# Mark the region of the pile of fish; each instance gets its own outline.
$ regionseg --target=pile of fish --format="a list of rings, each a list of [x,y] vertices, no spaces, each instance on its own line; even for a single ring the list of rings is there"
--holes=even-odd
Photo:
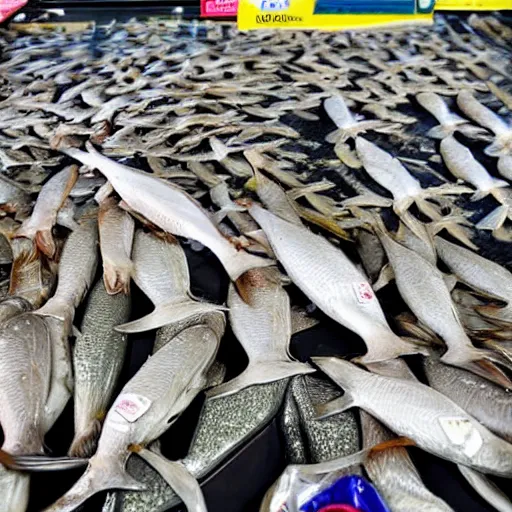
[[[31,27],[30,34],[2,29],[0,72],[0,423],[5,437],[0,452],[0,511],[19,512],[29,507],[31,473],[87,467],[71,488],[45,511],[72,511],[101,491],[108,491],[104,511],[159,511],[183,501],[189,510],[207,510],[198,480],[209,475],[279,413],[290,465],[268,492],[260,510],[280,511],[290,482],[299,475],[303,482],[337,475],[348,467],[369,476],[393,512],[453,510],[425,486],[405,448],[412,445],[456,464],[471,486],[498,511],[512,511],[512,503],[489,477],[512,477],[512,276],[511,272],[512,168],[512,30],[496,16],[455,19],[438,16],[434,26],[351,33],[267,31],[240,34],[229,24],[185,24],[163,20],[133,21],[69,33]],[[363,340],[366,350],[343,359],[343,335],[333,356],[296,359],[290,349],[291,336],[320,322],[340,325]],[[176,462],[162,454],[160,439],[199,395],[206,396],[187,455]],[[192,294],[186,252],[214,262],[228,293],[218,303]],[[45,438],[72,400],[75,432],[66,456],[57,457],[46,451]],[[128,378],[125,359],[134,341],[126,335],[156,330],[153,354]],[[234,375],[221,356],[227,322],[249,359],[246,368]],[[146,316],[135,299],[140,289],[154,307]]]

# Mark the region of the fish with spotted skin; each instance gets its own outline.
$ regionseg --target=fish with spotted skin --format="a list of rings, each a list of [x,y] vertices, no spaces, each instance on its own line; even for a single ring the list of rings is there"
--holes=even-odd
[[[101,429],[102,422],[108,409],[123,364],[127,341],[126,336],[115,331],[113,327],[129,319],[131,302],[130,297],[124,294],[111,295],[107,291],[103,282],[99,280],[88,297],[80,332],[76,333],[76,339],[73,351],[73,359],[75,383],[74,397],[75,435],[68,453],[75,457],[89,457],[93,455]]]

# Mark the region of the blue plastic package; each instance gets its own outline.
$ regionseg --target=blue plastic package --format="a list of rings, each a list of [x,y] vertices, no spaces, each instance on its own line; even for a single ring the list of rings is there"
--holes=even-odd
[[[322,508],[332,504],[344,504],[353,506],[363,512],[390,512],[384,501],[373,486],[367,480],[357,475],[343,476],[331,486],[321,492],[302,506],[300,512],[317,512]]]

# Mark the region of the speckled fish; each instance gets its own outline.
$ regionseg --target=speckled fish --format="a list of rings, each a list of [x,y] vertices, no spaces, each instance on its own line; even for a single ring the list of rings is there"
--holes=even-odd
[[[442,273],[431,263],[416,253],[398,243],[391,238],[382,223],[378,230],[378,234],[383,245],[394,273],[397,286],[401,296],[418,319],[443,339],[447,346],[447,350],[440,359],[444,363],[464,368],[508,388],[512,387],[512,383],[504,373],[491,362],[494,358],[491,352],[475,348],[466,333],[458,317],[448,289],[445,284]]]
[[[120,164],[98,153],[92,146],[88,144],[88,153],[73,148],[62,150],[67,154],[77,159],[86,165],[97,168],[103,173],[130,208],[143,215],[151,222],[168,232],[198,241],[213,251],[221,262],[232,280],[238,279],[243,273],[251,268],[268,266],[273,262],[238,250],[224,238],[198,203],[187,194],[178,188],[151,175]]]
[[[440,364],[435,357],[424,358],[424,367],[429,385],[449,398],[493,432],[507,441],[512,443],[512,426],[509,421],[512,413],[512,396],[508,392],[478,376],[460,369]]]
[[[103,265],[103,277],[105,288],[109,294],[116,294],[122,292],[128,295],[130,288],[130,282],[133,269],[133,263],[130,258],[135,227],[134,221],[130,214],[118,207],[117,202],[112,198],[107,198],[100,202],[98,217],[100,249]]]
[[[394,334],[387,323],[380,305],[365,276],[347,257],[342,251],[336,248],[323,237],[312,233],[307,228],[295,225],[280,218],[257,205],[253,204],[249,208],[249,212],[260,225],[266,234],[274,252],[292,280],[324,313],[361,336],[365,342],[368,350],[362,361],[369,362],[390,359],[406,354],[423,352],[424,351]]]
[[[57,221],[58,212],[65,202],[78,177],[78,168],[75,164],[64,169],[51,178],[42,188],[39,194],[31,216],[22,224],[16,235],[18,237],[25,237],[35,241],[35,242],[40,251],[51,259],[55,256],[56,248],[52,233],[52,229]]]
[[[435,243],[439,256],[461,282],[474,289],[483,292],[488,295],[506,302],[504,307],[488,305],[479,306],[476,308],[479,313],[494,320],[502,321],[508,324],[512,322],[512,274],[505,268],[471,251],[450,242],[440,237],[435,237]]]
[[[469,149],[457,141],[452,135],[442,140],[440,147],[440,151],[444,161],[449,170],[456,178],[461,179],[469,183],[477,189],[472,199],[480,199],[491,193],[499,202],[503,203],[503,207],[499,207],[488,215],[477,224],[477,227],[494,230],[500,227],[503,223],[506,217],[510,214],[509,210],[511,205],[510,194],[510,190],[501,190],[508,186],[508,182],[493,177],[488,172],[475,158]],[[496,214],[505,208],[504,217]]]
[[[308,364],[294,361],[289,354],[289,345],[291,333],[290,299],[280,282],[278,269],[268,268],[250,270],[243,276],[244,282],[243,289],[247,296],[242,299],[232,284],[229,289],[228,302],[230,323],[235,335],[242,345],[249,358],[248,367],[234,379],[214,388],[208,392],[208,397],[220,397],[235,393],[247,387],[283,379],[298,374],[310,373],[314,371]]]
[[[42,318],[28,314],[21,314],[5,321],[0,328],[1,379],[0,402],[0,422],[4,435],[2,450],[10,455],[31,454],[43,454],[43,440],[46,430],[44,425],[45,405],[49,394],[51,375],[51,348],[49,332]],[[29,497],[29,475],[8,470],[1,465],[0,470],[0,491],[2,495],[2,510],[9,512],[25,511]]]
[[[313,362],[345,391],[342,397],[326,404],[318,409],[319,415],[325,417],[355,407],[359,407],[373,416],[398,435],[411,439],[418,447],[437,456],[482,472],[499,476],[509,477],[512,473],[512,445],[495,435],[448,398],[437,391],[421,383],[369,373],[346,361],[332,357],[314,357]]]
[[[76,339],[73,352],[73,359],[75,383],[74,397],[75,433],[69,452],[70,457],[89,457],[93,455],[100,432],[102,423],[108,409],[123,364],[127,341],[124,335],[115,331],[114,327],[128,319],[130,314],[130,297],[124,294],[112,296],[107,292],[103,282],[99,280],[88,297],[80,332],[75,333]]]
[[[206,399],[201,412],[193,439],[187,455],[182,462],[194,477],[202,478],[210,474],[232,453],[247,442],[275,417],[281,405],[288,381],[283,380],[250,387],[234,394],[216,399]],[[139,512],[143,510],[149,512],[159,512],[170,508],[178,504],[180,500],[176,494],[156,472],[156,471],[139,458],[131,457],[127,464],[128,473],[147,486],[147,490],[139,492],[119,491],[107,497],[103,512]]]
[[[507,152],[512,150],[512,128],[501,118],[488,108],[483,105],[475,98],[471,92],[467,91],[461,91],[457,97],[457,104],[462,111],[469,117],[481,126],[492,132],[496,137],[495,141],[483,151],[487,154],[493,156],[498,156],[503,152]]]
[[[126,473],[125,465],[131,453],[129,449],[131,445],[145,446],[156,439],[167,430],[205,385],[207,372],[215,357],[220,339],[210,327],[203,325],[196,325],[183,330],[151,357],[146,362],[133,378],[124,386],[107,415],[95,455],[90,460],[87,470],[69,491],[45,511],[72,511],[92,496],[100,491],[112,489],[144,490],[145,486]]]
[[[155,306],[154,310],[142,318],[117,326],[116,331],[127,333],[140,332],[164,326],[170,324],[181,325],[185,322],[190,322],[200,315],[225,309],[221,306],[205,302],[196,301],[191,298],[189,272],[184,252],[178,241],[167,242],[141,230],[136,231],[132,255],[134,263],[133,278],[138,287],[145,293]]]
[[[43,316],[50,331],[52,346],[52,384],[46,408],[46,415],[48,428],[54,423],[64,408],[73,391],[73,376],[70,349],[68,338],[71,332],[75,309],[81,302],[94,278],[97,266],[98,255],[97,246],[98,237],[97,228],[97,219],[94,211],[86,211],[79,220],[79,227],[70,234],[64,246],[59,266],[58,284],[55,293],[44,306],[36,310],[33,314]]]
[[[427,136],[438,139],[442,139],[456,131],[460,131],[466,135],[473,135],[485,133],[485,131],[477,127],[472,127],[467,125],[467,121],[458,115],[450,111],[443,99],[435,93],[431,92],[422,92],[415,97],[418,103],[434,117],[440,124],[434,127],[428,131]]]

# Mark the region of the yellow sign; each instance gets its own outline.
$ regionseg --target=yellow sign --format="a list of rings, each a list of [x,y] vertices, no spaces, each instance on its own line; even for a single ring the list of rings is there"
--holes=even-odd
[[[435,10],[486,10],[503,10],[512,9],[512,0],[436,0]]]
[[[240,30],[277,28],[288,29],[292,28],[333,30],[363,28],[411,23],[432,24],[433,18],[434,0],[239,0],[238,15],[238,26]]]

